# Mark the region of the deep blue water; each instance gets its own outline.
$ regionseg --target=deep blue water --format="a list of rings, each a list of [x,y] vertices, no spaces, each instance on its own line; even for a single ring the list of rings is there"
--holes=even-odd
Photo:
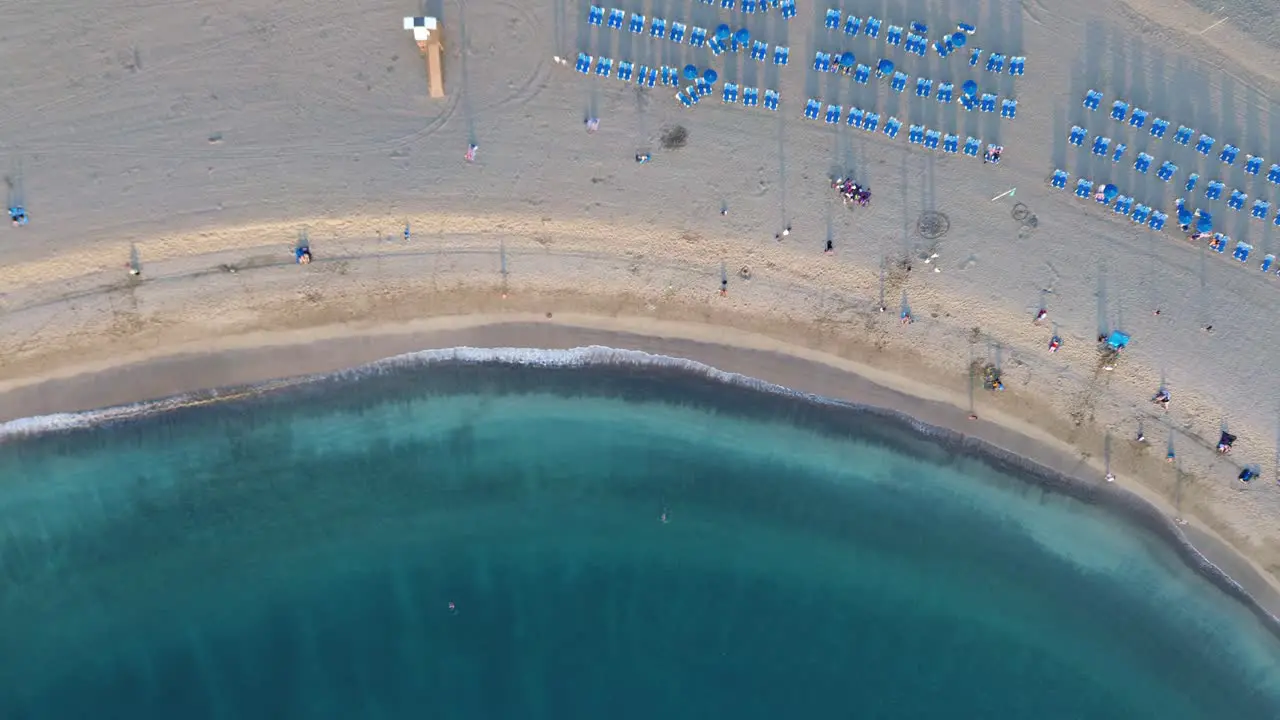
[[[972,458],[960,457],[880,416],[734,386],[666,368],[547,368],[443,364],[310,384],[263,396],[0,443],[0,718],[613,718],[1207,718],[1280,718],[1280,645],[1251,614],[1186,567],[1161,541],[1110,512],[1044,491]]]

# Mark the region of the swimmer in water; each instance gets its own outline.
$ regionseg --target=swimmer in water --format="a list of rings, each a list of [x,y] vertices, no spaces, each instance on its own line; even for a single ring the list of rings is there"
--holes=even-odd
[[[457,614],[457,608],[455,602],[449,600],[448,605],[448,609],[451,614]]]
[[[660,515],[660,522],[663,524],[668,524],[670,520],[668,512],[664,509]]]

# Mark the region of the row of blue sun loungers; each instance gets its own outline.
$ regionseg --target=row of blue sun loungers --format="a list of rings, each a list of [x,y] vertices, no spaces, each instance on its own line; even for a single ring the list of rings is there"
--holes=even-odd
[[[1119,122],[1127,122],[1131,127],[1140,129],[1145,126],[1149,113],[1139,108],[1133,108],[1131,113],[1129,103],[1117,100],[1113,102],[1110,117]],[[1194,146],[1195,150],[1204,156],[1209,156],[1216,141],[1213,137],[1206,134],[1200,134]],[[1174,142],[1187,147],[1196,133],[1192,128],[1180,125],[1172,138]],[[1238,147],[1227,143],[1219,155],[1219,160],[1228,165],[1234,165],[1240,151]],[[1157,139],[1162,139],[1171,125],[1168,121],[1157,117],[1151,123],[1150,134]],[[1095,90],[1088,90],[1083,103],[1086,108],[1096,111],[1102,102],[1103,94]],[[1246,154],[1245,172],[1254,175],[1259,174],[1263,163],[1262,157]],[[1280,165],[1273,164],[1267,178],[1272,182],[1280,185]]]
[[[937,149],[941,146],[943,151],[949,153],[959,152],[971,157],[977,157],[982,147],[982,141],[973,137],[967,137],[962,147],[958,135],[925,128],[923,125],[909,125],[908,130],[908,142],[921,145],[929,149]],[[885,120],[883,127],[880,126],[881,114],[853,107],[845,118],[847,126],[871,132],[880,131],[889,138],[896,139],[904,124],[893,116]],[[821,116],[826,124],[839,124],[843,113],[842,105],[827,105],[824,113],[823,104],[815,99],[808,99],[804,111],[805,119],[818,120]]]
[[[883,21],[870,15],[864,20],[859,16],[851,14],[845,17],[839,9],[828,9],[823,23],[828,30],[842,30],[847,36],[857,36],[861,34],[873,39],[879,39]],[[885,30],[886,45],[903,48],[907,52],[924,58],[930,45],[927,35],[928,27],[918,22],[911,22],[908,28],[890,24]],[[1026,56],[1017,56],[1006,58],[1005,54],[993,53],[988,57],[986,68],[989,72],[1003,73],[1007,58],[1009,75],[1020,76],[1025,73]],[[943,38],[931,44],[938,56],[945,58],[957,50],[950,34],[944,34]],[[971,50],[969,64],[974,67],[979,63],[982,53],[981,47]],[[960,31],[971,35],[977,30],[973,25],[961,23],[956,26]]]
[[[1271,203],[1264,200],[1255,200],[1250,207],[1250,216],[1254,219],[1265,221],[1270,213]],[[1248,200],[1248,195],[1240,190],[1233,190],[1228,200],[1227,204],[1230,209],[1238,211],[1243,209]],[[1065,188],[1069,177],[1068,172],[1059,169],[1055,171],[1050,180],[1052,186],[1058,188]],[[1224,186],[1222,182],[1214,181],[1208,184],[1212,187],[1206,194],[1206,198],[1210,200],[1220,199]],[[1092,182],[1083,178],[1077,179],[1076,194],[1081,197],[1087,196],[1092,190]],[[1280,211],[1273,217],[1273,224],[1280,227]],[[1121,195],[1117,197],[1118,208],[1124,207],[1123,199],[1127,196]],[[1194,185],[1189,183],[1187,190],[1191,189]]]
[[[795,16],[796,12],[795,0],[738,0],[737,4],[734,0],[701,0],[704,5],[718,5],[723,9],[731,10],[738,9],[745,14],[764,13],[771,9],[780,9],[784,18],[789,19]]]
[[[687,34],[689,46],[700,48],[704,47],[709,48],[716,57],[727,51],[736,53],[748,46],[731,37],[728,41],[722,41],[705,28],[695,27],[690,30],[684,23],[672,22],[669,30],[666,20],[659,18],[653,18],[648,27],[648,33],[651,37],[659,39],[668,38],[677,44],[684,43]],[[757,40],[751,42],[749,49],[751,59],[761,62],[766,62],[770,56],[768,44]],[[772,53],[772,60],[775,65],[787,65],[789,58],[789,47],[775,46]],[[645,34],[645,16],[632,13],[629,25],[630,31],[636,34]],[[591,6],[588,17],[589,24],[600,25],[604,16],[604,9],[598,6]],[[610,13],[617,13],[615,24],[615,15],[611,14],[608,23],[610,28],[621,29],[626,18],[623,12],[615,9]]]
[[[977,109],[982,112],[995,112],[998,100],[1001,117],[1012,120],[1016,118],[1018,100],[1009,98],[1001,99],[996,95],[987,93],[977,96],[972,96],[961,93],[959,101],[964,108],[970,111]],[[951,103],[954,97],[954,84],[950,82],[939,83],[936,94],[933,93],[934,80],[917,76],[914,89],[916,97],[929,98],[932,94],[939,103]],[[832,54],[819,51],[815,55],[814,70],[824,72],[832,72]],[[904,92],[911,76],[897,70],[890,78],[890,88],[896,92]],[[868,84],[873,69],[864,64],[857,64],[852,71],[853,79],[860,84]],[[877,76],[884,75],[877,70]]]
[[[575,63],[575,69],[582,74],[592,74],[605,78],[614,77],[624,82],[630,82],[633,78],[639,86],[654,88],[660,81],[663,86],[679,87],[683,82],[681,69],[664,65],[657,67],[638,65],[628,61],[618,62],[615,74],[613,59],[604,57],[599,58],[580,52]],[[700,78],[676,94],[677,99],[687,107],[694,105],[698,99],[714,92],[711,84]],[[743,88],[742,103],[749,107],[758,105],[760,97],[759,88]],[[764,106],[771,110],[776,110],[780,97],[778,91],[766,89],[764,93]],[[736,102],[738,85],[725,83],[724,90],[725,102]],[[729,101],[730,93],[734,99]]]

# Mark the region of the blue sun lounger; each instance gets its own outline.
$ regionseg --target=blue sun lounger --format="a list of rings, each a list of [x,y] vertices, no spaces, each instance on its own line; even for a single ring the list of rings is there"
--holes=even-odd
[[[595,72],[597,76],[606,78],[610,77],[612,69],[612,59],[610,58],[601,57],[597,61]]]
[[[1264,258],[1261,264],[1261,271],[1265,273],[1269,272],[1276,259],[1275,255],[1271,254],[1267,254]]]
[[[1026,56],[1018,56],[1010,59],[1009,74],[1015,76],[1023,76],[1025,71]]]
[[[734,8],[735,0],[721,0],[721,8],[724,9],[731,10]]]
[[[839,122],[842,112],[842,106],[838,105],[828,105],[825,114],[825,122],[828,124],[835,124]]]
[[[976,26],[965,22],[961,22],[957,24],[957,29],[967,34],[971,35],[976,32]]]
[[[968,62],[971,67],[977,66],[978,63],[982,54],[982,48],[974,48],[971,52],[971,54]]]
[[[575,68],[578,72],[584,74],[584,75],[589,73],[591,64],[593,60],[593,56],[580,52],[577,57]]]
[[[1113,104],[1110,115],[1112,119],[1123,122],[1125,120],[1129,107],[1127,103],[1117,100]]]
[[[761,41],[757,40],[753,42],[750,54],[750,57],[754,60],[762,62],[766,61],[768,53],[768,45]]]
[[[1082,145],[1088,133],[1087,130],[1079,126],[1073,126],[1069,134],[1068,140],[1070,144],[1078,147]]]
[[[685,37],[686,30],[686,26],[678,22],[673,22],[669,37],[671,41],[677,44],[682,43]]]
[[[1017,101],[1013,99],[1003,99],[1001,107],[1001,117],[1010,120],[1016,119]]]
[[[1093,184],[1092,181],[1080,177],[1077,181],[1076,187],[1074,193],[1078,198],[1086,199],[1091,197]]]
[[[962,107],[967,111],[972,111],[977,107],[978,103],[976,99],[972,95],[962,94],[959,101]]]
[[[940,83],[936,96],[937,101],[941,103],[950,103],[952,99],[954,88],[953,83],[948,82]]]
[[[1195,150],[1205,156],[1208,156],[1215,141],[1215,139],[1209,136],[1202,134],[1199,139],[1195,147]]]
[[[844,23],[843,30],[846,35],[853,36],[857,35],[861,26],[861,21],[859,17],[851,14],[847,18]]]
[[[894,74],[891,80],[890,86],[893,91],[901,93],[905,88],[909,76],[904,73],[899,71]]]
[[[588,20],[588,24],[594,26],[599,26],[602,24],[604,16],[604,8],[593,5],[589,7]]]
[[[1261,157],[1251,155],[1247,155],[1244,171],[1249,174],[1255,176],[1259,174],[1263,160]]]
[[[1239,153],[1239,148],[1231,144],[1227,144],[1222,151],[1220,155],[1221,162],[1228,165],[1233,165]]]
[[[883,130],[884,134],[891,139],[896,139],[902,125],[900,121],[896,118],[891,116],[885,123]]]
[[[1111,138],[1099,136],[1094,138],[1091,151],[1094,155],[1101,156],[1105,155],[1108,151]]]
[[[741,11],[746,14],[753,14],[757,12],[757,0],[742,0],[741,7]]]
[[[1150,130],[1150,135],[1158,139],[1162,139],[1164,136],[1169,126],[1169,122],[1163,119],[1157,118],[1152,123]]]
[[[779,46],[775,46],[773,56],[773,62],[775,65],[784,66],[788,64],[789,56],[789,47]]]
[[[951,37],[944,35],[940,40],[933,43],[933,47],[940,58],[945,58],[955,51],[955,46]],[[922,38],[927,43],[927,38]]]
[[[1169,182],[1178,169],[1176,165],[1168,161],[1164,161],[1157,171],[1157,177],[1164,182]]]
[[[736,104],[738,97],[738,86],[733,83],[725,83],[722,89],[722,102],[729,104]]]
[[[916,89],[916,97],[928,98],[930,96],[932,88],[932,80],[927,78],[919,77],[921,78],[917,78]]]
[[[610,13],[607,22],[608,29],[620,30],[622,27],[626,17],[624,11],[615,8],[610,10]]]
[[[912,21],[909,26],[911,31],[912,32],[920,34],[928,34],[928,26],[920,22],[916,21]]]
[[[870,67],[864,64],[858,64],[855,69],[854,76],[855,81],[860,84],[867,84],[870,76]]]
[[[718,57],[724,53],[726,49],[724,45],[716,35],[712,35],[707,42],[707,46],[711,51],[715,57]]]
[[[908,142],[912,144],[923,144],[924,140],[925,128],[921,125],[917,125],[913,124],[908,127]]]
[[[758,105],[759,97],[759,92],[758,88],[752,87],[743,88],[743,105],[746,107],[755,107]]]
[[[1106,206],[1110,205],[1112,198],[1103,192],[1099,192],[1094,198],[1097,203]],[[1102,189],[1100,186],[1100,190]]]
[[[1267,177],[1268,181],[1273,184],[1280,184],[1280,164],[1273,164],[1270,168]]]
[[[870,132],[874,132],[879,128],[880,117],[879,113],[869,112],[865,115],[862,128],[866,131]]]
[[[1222,193],[1225,188],[1225,184],[1220,181],[1214,180],[1207,183],[1205,195],[1208,200],[1217,200],[1221,198]]]
[[[839,26],[841,21],[842,15],[841,11],[837,9],[827,9],[825,16],[825,25],[826,29],[837,29]]]
[[[1144,153],[1139,153],[1134,165],[1135,170],[1143,174],[1147,174],[1154,159],[1151,155]]]
[[[968,136],[962,150],[963,154],[972,157],[977,157],[981,144],[980,140],[971,136]]]
[[[1084,107],[1092,111],[1096,111],[1098,108],[1103,98],[1103,93],[1095,90],[1089,90],[1086,94],[1083,103]]]
[[[1230,239],[1229,237],[1220,232],[1216,232],[1213,234],[1214,242],[1210,247],[1220,254],[1224,254],[1228,243]]]
[[[896,47],[901,45],[904,29],[900,26],[890,25],[886,31],[886,43],[887,45]]]
[[[644,66],[642,66],[638,78],[638,82],[648,88],[653,88],[657,82],[658,73],[657,69]]]
[[[1131,127],[1141,129],[1145,124],[1148,115],[1147,111],[1135,108],[1130,116],[1129,123]]]
[[[862,109],[855,106],[850,111],[847,117],[847,126],[855,128],[861,128],[865,112]]]
[[[1112,158],[1113,163],[1118,163],[1123,156],[1127,148],[1127,144],[1123,143],[1119,143],[1115,149]]]
[[[639,34],[643,33],[646,19],[644,15],[634,13],[630,16],[629,27],[629,31],[634,34]]]
[[[988,58],[986,65],[986,71],[994,73],[999,73],[1003,72],[1005,57],[1002,53],[992,53]]]
[[[1168,219],[1168,214],[1159,211],[1153,210],[1152,211],[1151,217],[1147,224],[1149,228],[1155,231],[1161,231],[1163,230]]]
[[[926,131],[923,143],[924,147],[928,149],[935,150],[938,148],[942,135],[940,131],[932,130]]]
[[[1278,227],[1280,227],[1280,210],[1278,210],[1274,220],[1273,223]],[[1280,274],[1280,272],[1277,273]]]
[[[696,100],[687,95],[682,91],[677,91],[675,97],[680,103],[680,104],[686,108],[691,108]]]
[[[1238,211],[1242,209],[1248,197],[1247,194],[1237,189],[1233,189],[1229,198],[1227,204],[1230,209]]]
[[[707,29],[695,26],[690,32],[688,45],[697,48],[705,47],[708,31]]]
[[[1238,241],[1232,255],[1234,259],[1235,259],[1242,263],[1247,263],[1249,255],[1253,248],[1251,245],[1243,241]]]
[[[666,23],[664,19],[658,18],[654,18],[651,22],[649,33],[650,32],[651,37],[659,39],[664,39],[666,30]]]
[[[1184,187],[1184,191],[1189,192],[1193,190],[1196,186],[1197,182],[1200,177],[1198,173],[1191,173]]]
[[[904,47],[907,52],[915,54],[919,57],[923,57],[927,54],[928,46],[928,42],[926,38],[917,34],[908,34]]]
[[[815,58],[813,66],[813,70],[820,72],[830,72],[831,68],[831,55],[828,53],[824,53],[820,51],[815,53]]]
[[[710,95],[713,89],[712,84],[703,78],[699,78],[696,82],[696,89],[699,97]]]
[[[633,75],[633,64],[628,61],[620,61],[616,77],[619,80],[625,82],[630,82]]]
[[[821,112],[821,104],[817,99],[810,98],[806,103],[803,113],[803,116],[807,119],[816,120],[819,116]]]
[[[1173,139],[1175,142],[1184,146],[1188,145],[1194,132],[1192,128],[1180,125]]]
[[[1115,213],[1123,216],[1127,216],[1130,214],[1134,200],[1133,196],[1119,195],[1116,199],[1113,209]]]
[[[944,135],[943,140],[943,152],[954,154],[958,152],[959,146],[959,135],[949,133]]]
[[[1146,224],[1150,217],[1152,210],[1149,206],[1140,203],[1136,205],[1131,217],[1134,223],[1139,224]]]
[[[1056,169],[1050,179],[1050,183],[1053,188],[1064,189],[1070,174],[1066,171],[1061,169]]]
[[[781,11],[781,15],[784,20],[789,20],[795,17],[797,10],[795,0],[783,0],[778,6]]]
[[[882,23],[881,20],[874,17],[868,17],[864,27],[864,33],[866,36],[874,39],[878,38]]]
[[[1270,203],[1263,200],[1255,200],[1250,211],[1251,217],[1256,219],[1265,220],[1270,208]]]
[[[780,95],[778,91],[770,89],[766,89],[764,103],[765,108],[772,111],[776,111],[780,100]]]
[[[984,93],[980,100],[980,111],[985,112],[994,112],[996,108],[996,102],[997,96],[993,94]]]

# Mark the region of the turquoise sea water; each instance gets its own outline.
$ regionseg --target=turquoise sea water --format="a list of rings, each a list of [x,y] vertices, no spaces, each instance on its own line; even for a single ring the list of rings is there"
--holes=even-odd
[[[704,374],[660,366],[545,367],[452,363],[402,365],[371,374],[319,381],[244,399],[0,443],[0,718],[613,718],[1234,718],[1280,718],[1280,644],[1249,611],[1188,568],[1163,542],[1108,511],[1052,493],[941,446],[880,415],[712,380]]]

